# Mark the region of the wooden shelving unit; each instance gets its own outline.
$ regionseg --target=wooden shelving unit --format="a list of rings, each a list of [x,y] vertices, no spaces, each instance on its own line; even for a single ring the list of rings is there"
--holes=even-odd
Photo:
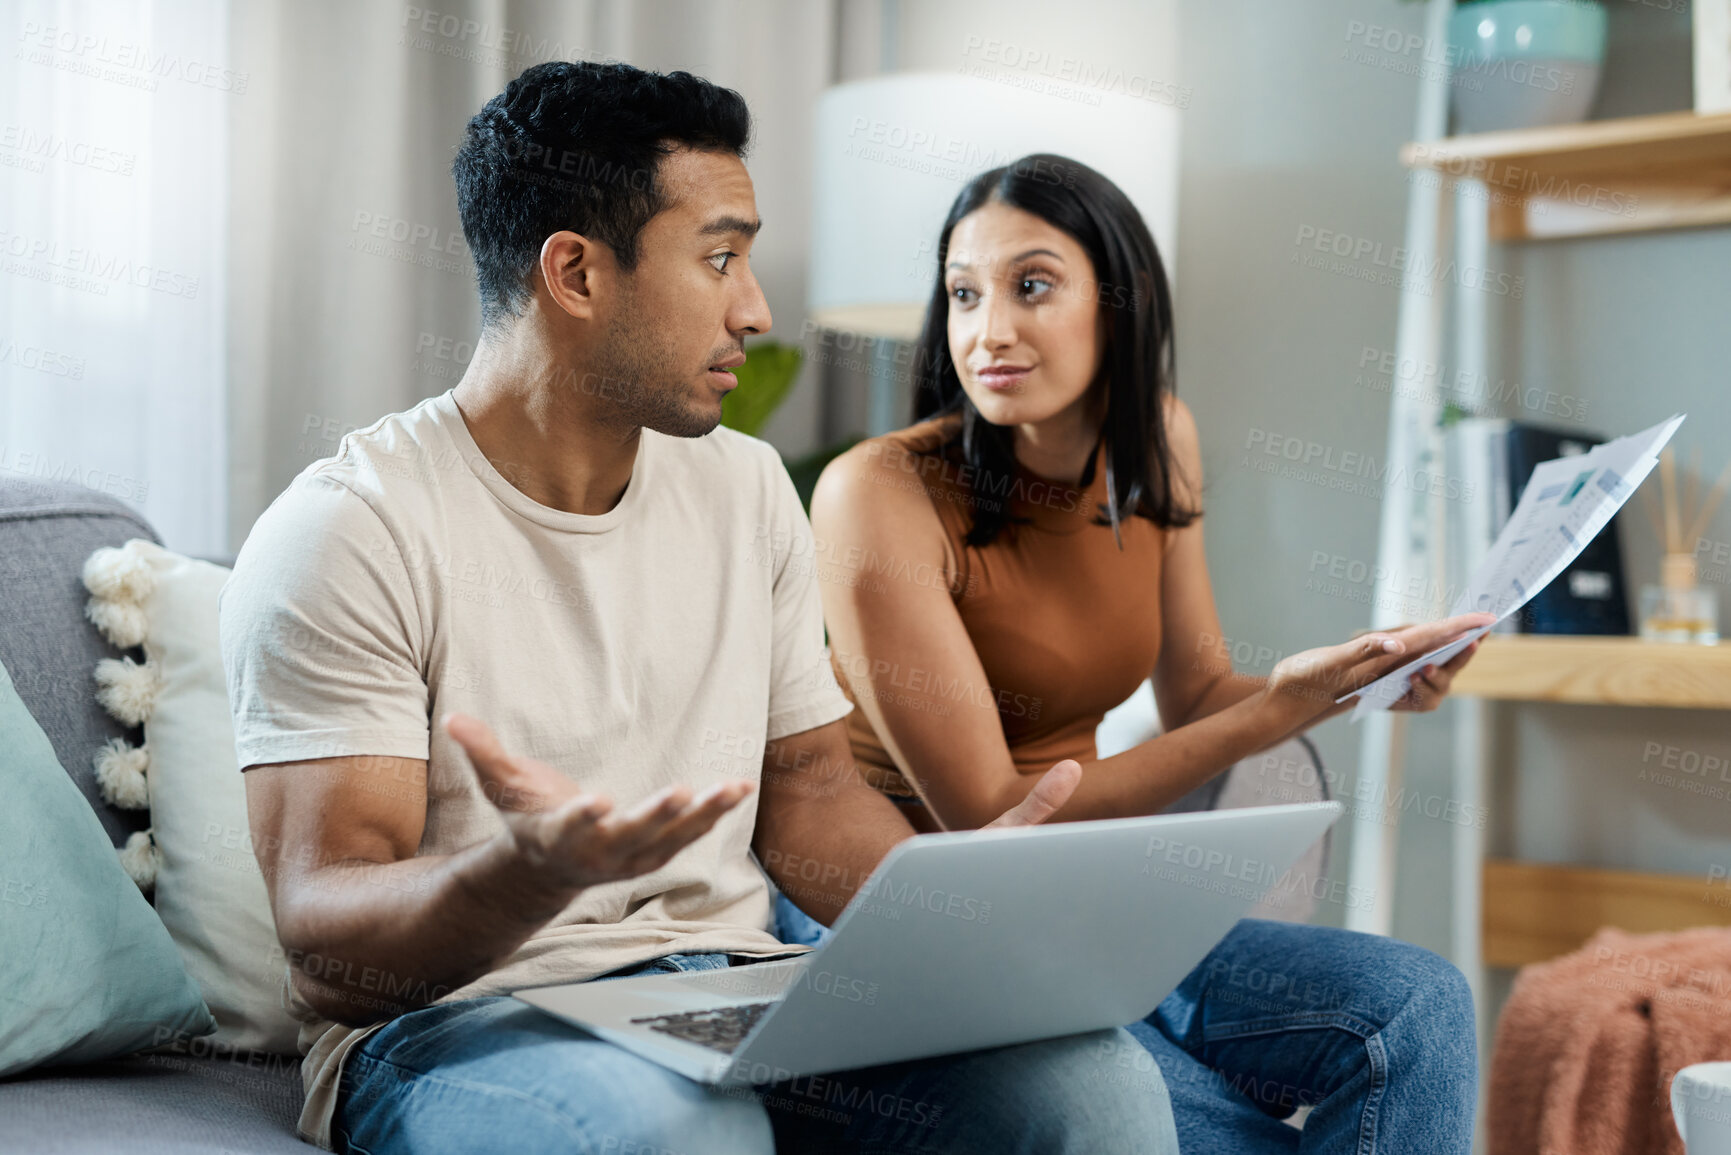
[[[1603,925],[1637,933],[1672,931],[1693,927],[1731,925],[1731,886],[1709,883],[1702,877],[1630,872],[1492,859],[1485,862],[1483,880],[1483,960],[1488,966],[1517,967],[1554,958],[1579,948]]]
[[[1731,709],[1731,645],[1708,646],[1644,642],[1638,638],[1523,635],[1491,636],[1452,685],[1455,693],[1493,699],[1607,705]]]
[[[1488,197],[1490,238],[1499,241],[1538,240],[1731,223],[1731,114],[1705,115],[1683,112],[1536,129],[1487,133],[1405,145],[1400,156],[1406,167],[1482,183]]]
[[[1705,925],[1731,925],[1731,888],[1712,889],[1702,878],[1494,859],[1484,862],[1482,881],[1482,960],[1487,966],[1520,967],[1578,949],[1603,925],[1639,933],[1678,930]],[[1731,710],[1731,645],[1709,646],[1645,642],[1637,638],[1516,635],[1489,637],[1452,686],[1455,693],[1492,700]]]
[[[1483,963],[1487,966],[1526,966],[1576,950],[1603,925],[1638,933],[1683,930],[1689,926],[1731,926],[1731,888],[1712,890],[1702,878],[1490,859],[1483,865]],[[1454,682],[1454,693],[1500,701],[1553,701],[1602,707],[1669,707],[1693,710],[1731,710],[1731,646],[1692,646],[1642,641],[1636,637],[1569,637],[1519,634],[1489,637]]]
[[[1404,146],[1400,160],[1412,172],[1407,246],[1419,261],[1488,268],[1491,245],[1731,224],[1731,114],[1680,112],[1555,127],[1431,139]],[[1731,887],[1720,893],[1699,878],[1487,859],[1483,832],[1463,827],[1453,835],[1451,957],[1482,993],[1484,965],[1519,966],[1575,950],[1603,925],[1643,932],[1731,924]],[[1456,681],[1455,744],[1453,791],[1462,804],[1481,805],[1495,767],[1491,735],[1495,714],[1523,702],[1731,710],[1731,646],[1672,646],[1625,638],[1492,636]],[[1385,506],[1378,557],[1391,572],[1429,572],[1443,547],[1437,509]],[[1397,353],[1416,362],[1443,361],[1445,315],[1421,279],[1403,288]],[[1415,469],[1433,446],[1440,402],[1396,397],[1390,412],[1390,458]],[[1462,283],[1454,297],[1455,363],[1462,372],[1487,373],[1488,310],[1501,305]],[[1360,776],[1381,787],[1399,779],[1405,733],[1391,719],[1374,728],[1372,718],[1361,739]],[[1353,880],[1365,888],[1393,886],[1394,836],[1361,821],[1354,826]],[[1418,135],[1445,124],[1446,91],[1422,89]]]

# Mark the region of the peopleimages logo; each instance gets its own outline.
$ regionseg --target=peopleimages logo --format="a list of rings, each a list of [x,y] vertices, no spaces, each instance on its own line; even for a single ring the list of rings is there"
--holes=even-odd
[[[1493,383],[1487,374],[1451,369],[1439,362],[1426,362],[1410,357],[1398,357],[1395,351],[1366,345],[1362,347],[1357,364],[1360,370],[1372,369],[1370,381],[1361,371],[1355,384],[1380,391],[1400,390],[1403,394],[1429,399],[1451,401],[1471,411],[1494,415],[1502,406],[1512,406],[1564,420],[1585,421],[1588,402],[1584,398],[1500,379]],[[1378,382],[1378,375],[1388,380]]]
[[[136,163],[136,154],[107,148],[68,138],[61,133],[36,131],[15,123],[0,127],[0,149],[18,153],[34,162],[57,160],[67,164],[123,176],[131,176]],[[42,171],[39,166],[32,171]]]
[[[1304,438],[1253,427],[1247,431],[1243,464],[1259,471],[1309,481],[1370,496],[1404,490],[1459,501],[1473,501],[1476,485],[1434,470],[1410,470],[1389,460],[1378,461],[1373,455],[1354,450],[1344,450]]]
[[[1428,259],[1401,246],[1387,246],[1381,241],[1307,224],[1299,225],[1290,262],[1376,283],[1415,288],[1427,293],[1434,284],[1447,282],[1519,301],[1524,295],[1524,276],[1458,263],[1453,259]]]
[[[164,267],[136,261],[122,254],[104,251],[89,245],[63,245],[60,240],[0,230],[0,257],[6,258],[5,271],[39,280],[53,280],[56,273],[73,278],[77,283],[69,286],[106,295],[109,284],[124,284],[190,300],[198,296],[200,277]]]
[[[369,237],[389,240],[415,248],[424,247],[432,252],[463,256],[468,256],[468,251],[462,234],[456,230],[443,230],[434,226],[386,214],[377,214],[364,210],[356,210],[350,232],[358,234],[364,229]]]
[[[80,75],[120,82],[154,93],[160,80],[169,79],[240,95],[248,91],[249,74],[214,65],[170,51],[153,51],[150,46],[66,27],[25,20],[17,37],[22,47],[15,57]]]
[[[576,42],[569,43],[452,13],[443,13],[414,6],[404,6],[398,44],[473,63],[512,64],[512,73],[523,70],[523,62],[534,63],[585,58],[594,54]]]
[[[70,481],[136,503],[142,503],[148,498],[148,483],[131,478],[100,467],[90,467],[67,459],[59,459],[41,451],[25,451],[0,443],[0,473],[9,473],[53,482]]]
[[[916,709],[929,709],[935,702],[968,703],[997,710],[1001,716],[1038,720],[1044,701],[1039,697],[972,682],[962,676],[947,675],[942,671],[893,663],[883,658],[869,659],[865,654],[835,655],[835,663],[856,684],[880,700],[889,699]]]
[[[819,994],[825,995],[844,1001],[869,1006],[875,1005],[879,991],[878,984],[860,978],[837,974],[826,970],[813,972],[809,968],[802,973],[801,984]]]
[[[7,338],[0,338],[0,366],[12,365],[53,376],[67,377],[74,380],[83,379],[86,363],[84,358],[30,344],[23,344]]]
[[[1513,190],[1517,200],[1529,198],[1539,202],[1553,201],[1624,217],[1636,217],[1640,198],[1626,191],[1588,183],[1493,158],[1463,156],[1425,143],[1415,143],[1411,148],[1413,162],[1449,176],[1476,182],[1491,192]]]
[[[1430,574],[1411,573],[1321,550],[1313,550],[1303,589],[1308,592],[1339,598],[1357,604],[1378,606],[1409,616],[1426,616],[1432,607],[1453,605],[1458,598],[1461,588],[1456,584],[1442,582]]]
[[[1034,91],[1100,105],[1102,94],[1115,94],[1186,110],[1194,92],[1189,86],[1155,78],[1151,74],[1100,64],[1034,47],[970,35],[964,43],[962,72],[1008,83]],[[1003,69],[1002,74],[985,65]]]
[[[985,146],[922,126],[911,126],[886,120],[857,116],[850,121],[847,144],[844,155],[876,160],[886,160],[902,155],[936,163],[961,167],[953,171],[974,171],[1006,165],[1016,158],[998,148]]]
[[[1371,909],[1375,896],[1348,884],[1287,869],[1283,872],[1271,863],[1154,835],[1149,838],[1141,874],[1165,881],[1178,882],[1219,893],[1256,900],[1273,888],[1297,887],[1319,901],[1329,901],[1354,909]]]
[[[983,925],[989,924],[992,902],[936,888],[929,889],[917,883],[909,882],[892,883],[884,879],[876,879],[869,882],[858,891],[862,900],[862,912],[872,906],[911,909],[916,908]]]

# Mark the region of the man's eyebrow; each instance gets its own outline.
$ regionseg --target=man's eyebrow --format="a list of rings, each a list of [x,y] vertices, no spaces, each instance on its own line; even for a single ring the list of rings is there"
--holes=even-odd
[[[738,216],[726,215],[711,220],[700,229],[700,236],[742,234],[748,238],[754,237],[762,227],[762,221],[757,219],[749,220]]]

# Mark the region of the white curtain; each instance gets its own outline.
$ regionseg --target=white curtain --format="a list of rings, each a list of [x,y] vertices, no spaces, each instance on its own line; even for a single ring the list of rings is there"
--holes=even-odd
[[[685,69],[741,91],[755,114],[756,142],[749,161],[766,227],[752,258],[776,317],[776,338],[800,341],[809,221],[811,110],[831,73],[831,5],[817,0],[447,0],[427,5],[291,0],[250,0],[233,14],[232,51],[254,77],[245,101],[232,104],[230,263],[230,547],[236,549],[265,505],[310,461],[335,451],[341,434],[449,388],[460,377],[478,330],[478,307],[448,169],[467,120],[522,69],[546,59],[618,59],[656,70]],[[815,391],[805,387],[779,415],[769,435],[792,452],[808,447],[816,432]]]
[[[16,0],[5,5],[0,60],[0,475],[72,481],[121,498],[145,514],[172,548],[198,555],[222,552],[227,538],[224,371],[227,126],[229,114],[252,98],[247,77],[229,61],[226,0]]]

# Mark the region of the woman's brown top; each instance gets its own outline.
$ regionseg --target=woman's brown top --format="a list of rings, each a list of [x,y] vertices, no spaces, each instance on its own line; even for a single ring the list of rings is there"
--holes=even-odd
[[[1097,447],[1090,482],[1085,488],[1041,477],[1018,464],[1014,477],[992,487],[981,486],[959,450],[959,415],[924,422],[867,442],[869,455],[927,493],[944,530],[949,591],[983,666],[1015,766],[1023,774],[1041,774],[1062,758],[1094,759],[1094,732],[1106,711],[1124,701],[1154,670],[1162,639],[1160,593],[1165,532],[1143,516],[1121,518],[1122,550],[1109,524],[1095,524],[1107,501],[1103,442]],[[911,798],[915,793],[858,707],[846,717],[854,757],[867,779],[888,795]],[[966,543],[974,501],[1008,500],[1013,520],[988,546]],[[893,667],[875,693],[892,695],[912,675]],[[853,689],[841,658],[832,659],[838,679],[852,700]],[[902,686],[930,701],[943,687]],[[979,695],[978,689],[958,687],[952,693]]]

